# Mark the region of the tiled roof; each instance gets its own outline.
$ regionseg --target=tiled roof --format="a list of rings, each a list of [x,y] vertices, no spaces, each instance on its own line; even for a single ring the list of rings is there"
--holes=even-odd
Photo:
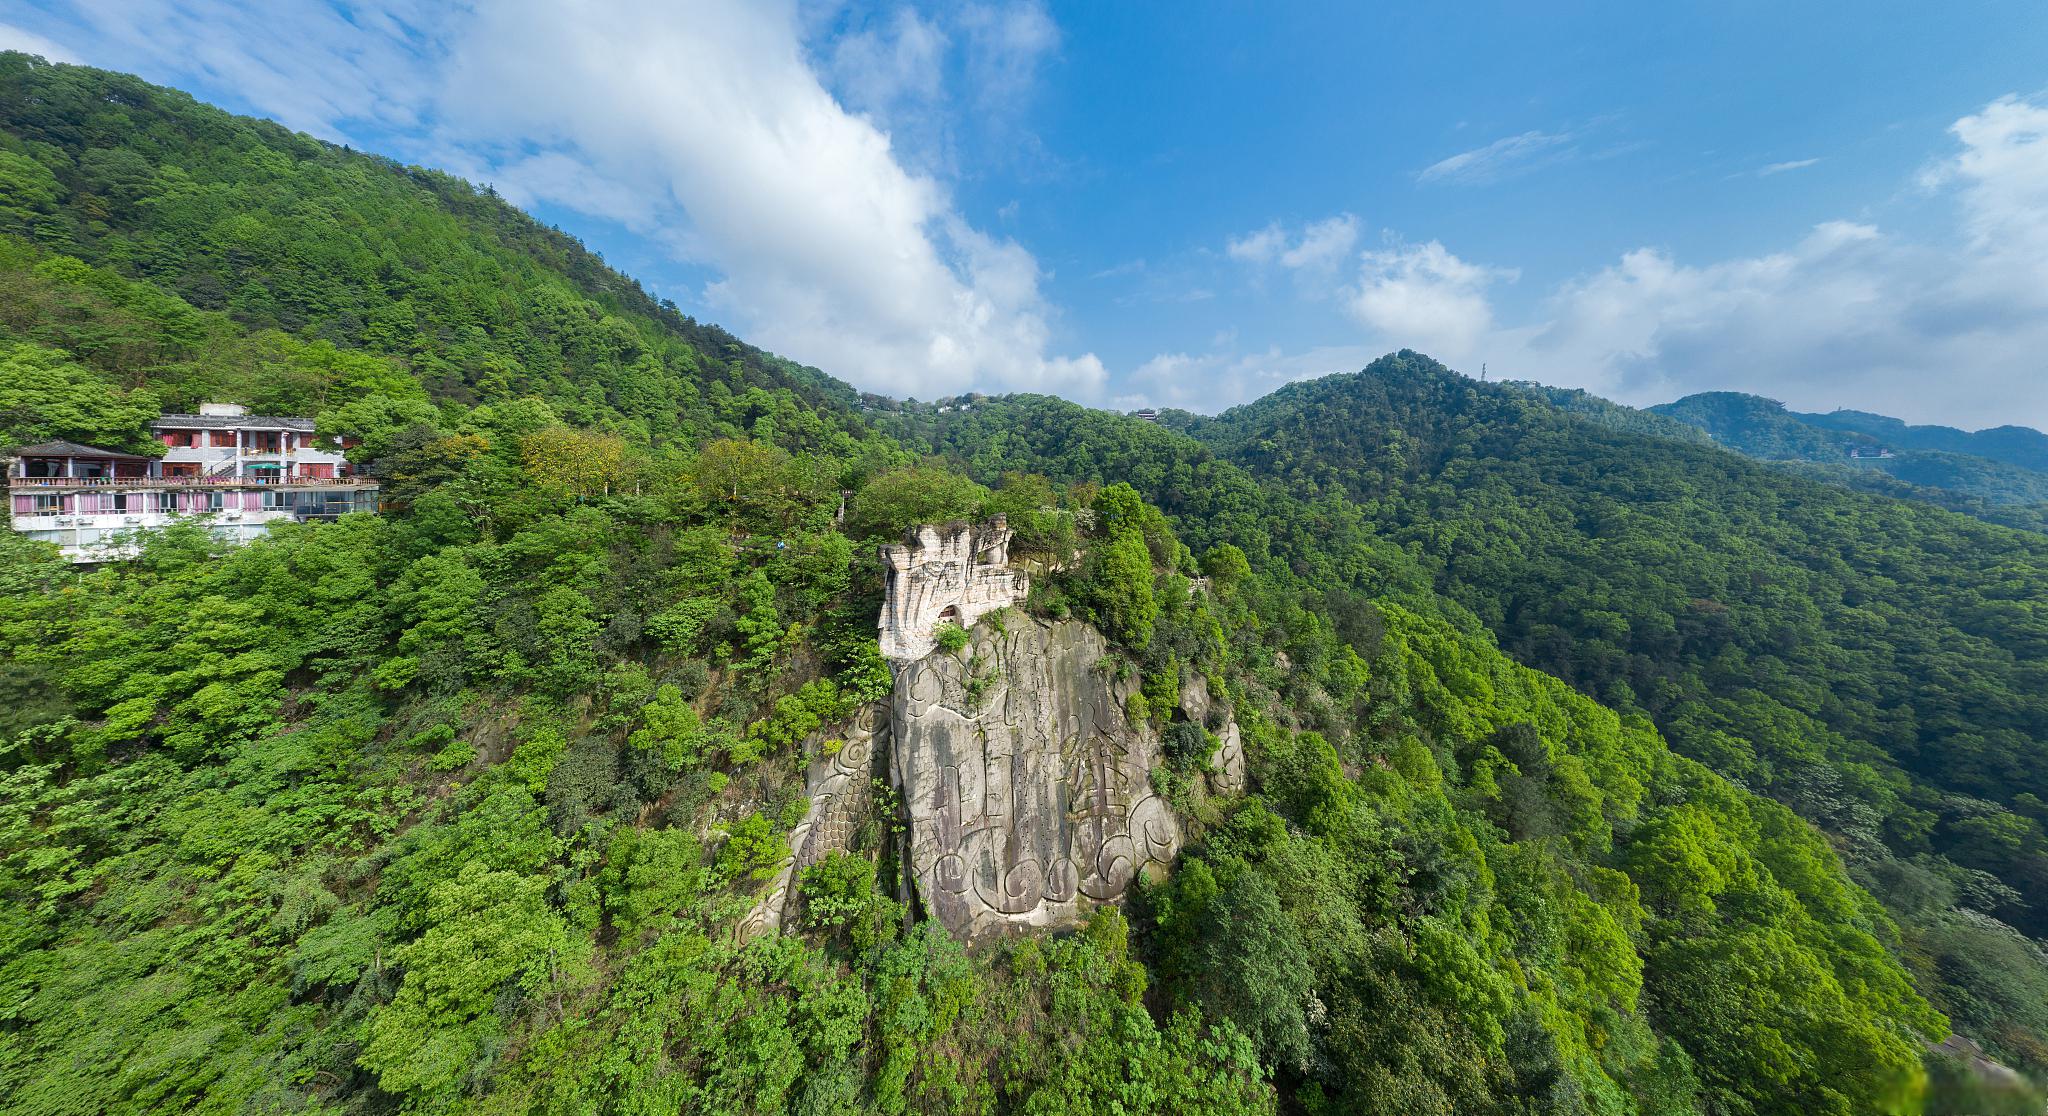
[[[151,460],[145,456],[90,446],[63,440],[54,441],[19,447],[10,451],[13,456],[63,456],[70,457],[85,456],[113,458],[127,460]]]
[[[151,424],[153,429],[234,429],[238,428],[281,429],[311,433],[315,428],[315,420],[310,418],[261,416],[207,416],[183,414],[165,414]]]

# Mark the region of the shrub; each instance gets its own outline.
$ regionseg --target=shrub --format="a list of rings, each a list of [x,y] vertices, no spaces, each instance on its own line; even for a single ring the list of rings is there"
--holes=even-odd
[[[1214,749],[1214,739],[1198,723],[1182,721],[1168,726],[1163,737],[1163,749],[1167,760],[1178,768],[1203,764]]]
[[[697,597],[680,601],[647,618],[642,630],[666,650],[675,653],[689,653],[698,649],[700,639],[710,622],[722,606],[715,598]]]
[[[731,827],[728,838],[717,854],[714,871],[718,879],[723,882],[740,881],[759,883],[772,879],[789,851],[785,837],[774,831],[765,815],[755,813]]]
[[[805,868],[801,875],[799,890],[803,902],[802,921],[806,928],[816,930],[835,930],[846,926],[858,917],[874,897],[876,866],[866,859],[834,851],[821,860]]]

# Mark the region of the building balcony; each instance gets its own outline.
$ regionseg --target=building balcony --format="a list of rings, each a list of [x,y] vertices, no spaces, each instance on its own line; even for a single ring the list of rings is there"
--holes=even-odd
[[[8,477],[8,488],[15,490],[44,491],[69,490],[151,490],[209,488],[299,488],[376,487],[376,479],[353,476],[332,478],[199,476],[195,477],[96,477],[92,478],[36,477]]]

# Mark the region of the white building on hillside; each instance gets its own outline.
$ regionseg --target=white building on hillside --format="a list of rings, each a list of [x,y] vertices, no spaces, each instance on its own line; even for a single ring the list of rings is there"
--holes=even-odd
[[[238,405],[208,404],[196,415],[167,415],[152,424],[152,432],[168,447],[162,459],[62,441],[20,447],[10,452],[7,471],[12,529],[29,537],[57,544],[72,562],[99,562],[135,556],[140,534],[184,519],[199,522],[229,541],[248,542],[279,520],[331,519],[350,511],[376,511],[378,487],[373,480],[356,474],[337,446],[316,443],[311,419],[250,416]]]

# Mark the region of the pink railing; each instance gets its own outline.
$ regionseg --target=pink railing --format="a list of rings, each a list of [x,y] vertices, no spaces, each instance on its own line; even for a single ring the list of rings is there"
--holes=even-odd
[[[286,477],[263,478],[245,477],[199,476],[191,477],[49,478],[37,477],[8,477],[8,487],[18,489],[82,488],[95,489],[217,487],[266,487],[375,485],[375,479],[354,476],[330,478]]]

